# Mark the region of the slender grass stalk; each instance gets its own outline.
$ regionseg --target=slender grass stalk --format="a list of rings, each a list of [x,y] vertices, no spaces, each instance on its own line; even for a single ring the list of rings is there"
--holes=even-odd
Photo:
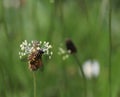
[[[36,95],[36,76],[34,71],[33,73],[33,80],[34,92],[34,97],[38,97]]]
[[[2,20],[4,27],[5,31],[4,31],[6,35],[6,36],[9,40],[9,36],[7,24],[5,17],[5,8],[3,4],[3,0],[1,0],[2,12],[2,19],[4,20]]]
[[[63,0],[59,0],[59,9],[60,15],[59,13],[60,17],[60,23],[62,31],[61,35],[62,33],[62,38],[65,39],[65,34],[66,36],[65,32],[66,34],[65,29],[64,19],[63,6],[64,8],[63,4]]]
[[[93,97],[97,97],[98,94],[99,96],[98,92],[97,83],[97,79],[95,78],[92,79],[93,92]]]
[[[54,21],[55,17],[55,13],[56,9],[55,11],[56,7],[56,1],[53,2],[55,3],[52,3],[51,7],[52,5],[52,9],[50,17],[50,26],[49,30],[47,34],[47,39],[50,43],[52,40],[52,39],[54,28],[54,24],[55,26]]]
[[[88,23],[89,20],[88,11],[88,10],[86,2],[86,0],[78,0],[79,3],[82,10],[82,13],[83,11],[86,17]]]
[[[81,63],[78,58],[76,54],[73,54],[74,58],[80,69],[82,77],[83,77],[84,89],[84,97],[87,97],[87,81],[84,74]]]
[[[34,35],[39,36],[36,38],[40,38],[41,34],[40,36],[40,29],[39,25],[38,21],[39,23],[37,15],[38,11],[37,13],[37,8],[38,0],[33,0],[32,3],[32,20],[34,27],[35,32],[38,32]],[[41,38],[42,38],[42,37],[41,36]]]
[[[69,86],[68,88],[69,83],[68,85],[68,80],[66,72],[66,66],[64,62],[60,63],[63,64],[62,67],[62,75],[63,75],[62,79],[64,79],[64,81],[63,86],[64,84],[63,91],[62,89],[63,95],[64,97],[68,97],[68,92]]]
[[[63,3],[64,1],[63,0],[58,0],[59,20],[60,21],[60,27],[61,27],[61,37],[62,37],[62,41],[65,39],[65,36],[66,34],[65,34],[65,25],[64,25],[64,13],[63,13]],[[68,97],[69,94],[68,93],[70,91],[68,90],[69,88],[68,88],[69,87],[69,84],[68,84],[68,78],[66,73],[66,69],[67,67],[65,66],[65,64],[62,63],[63,80],[64,79],[64,87],[66,89],[62,90],[62,92],[65,93],[63,94],[64,97]],[[56,3],[57,3],[57,0],[56,0]],[[56,4],[57,5],[57,4]],[[57,7],[57,6],[56,6]]]
[[[109,21],[108,20],[109,24],[109,62],[108,60],[109,64],[109,71],[108,69],[109,73],[109,97],[112,97],[112,89],[111,91],[112,87],[112,73],[111,75],[112,71],[111,68],[112,70],[111,58],[112,60],[112,36],[111,25],[112,11],[112,0],[109,0],[109,13],[108,17]]]

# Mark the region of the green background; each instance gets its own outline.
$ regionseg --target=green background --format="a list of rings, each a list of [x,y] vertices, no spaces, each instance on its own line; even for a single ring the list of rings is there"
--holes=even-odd
[[[109,2],[108,0],[55,0],[53,3],[49,0],[16,0],[17,2],[24,1],[17,6],[15,2],[10,3],[7,1],[8,6],[5,6],[4,0],[0,0],[0,97],[33,97],[33,81],[32,72],[28,68],[28,62],[20,61],[18,53],[20,50],[20,44],[25,40],[32,41],[30,40],[49,41],[52,46],[53,55],[51,60],[47,60],[43,55],[43,63],[45,67],[43,72],[39,71],[41,70],[36,71],[37,87],[37,97],[84,97],[84,89],[83,80],[78,71],[79,68],[71,54],[68,60],[63,61],[61,56],[58,55],[58,49],[61,44],[65,45],[65,41],[68,37],[74,42],[77,48],[77,55],[79,59],[82,64],[86,61],[90,59],[94,59],[98,61],[100,65],[100,75],[97,77],[99,78],[87,80],[87,97],[109,97],[109,84],[108,78],[109,78],[108,74],[109,64],[109,37],[108,22],[109,14],[108,16]],[[120,72],[119,68],[120,68],[120,23],[120,10],[119,8],[120,4],[120,0],[113,0],[112,5],[112,61],[112,70],[111,74],[112,82],[112,97],[120,97],[120,80],[119,76]]]

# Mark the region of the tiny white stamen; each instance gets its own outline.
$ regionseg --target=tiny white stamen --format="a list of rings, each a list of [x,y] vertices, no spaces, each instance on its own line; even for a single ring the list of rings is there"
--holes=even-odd
[[[43,44],[40,40],[40,42],[35,41],[31,41],[29,44],[27,41],[26,39],[25,42],[24,40],[20,46],[21,51],[19,53],[20,58],[22,58],[22,57],[27,55],[31,53],[36,51],[37,50],[41,50],[45,53],[42,54],[50,56],[50,58],[53,53],[52,51],[51,53],[51,50],[52,47],[49,43],[49,42],[44,41]]]

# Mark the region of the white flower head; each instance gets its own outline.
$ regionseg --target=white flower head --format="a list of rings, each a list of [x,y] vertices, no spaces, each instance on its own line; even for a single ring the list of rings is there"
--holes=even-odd
[[[94,59],[92,68],[93,72],[93,76],[96,77],[99,75],[100,71],[100,66],[98,62],[98,61],[95,60]]]
[[[94,60],[93,61],[90,60],[86,61],[83,65],[83,71],[85,75],[86,78],[90,79],[94,77],[98,77],[98,76],[100,72],[100,66],[98,61]]]
[[[24,40],[20,46],[21,51],[19,53],[20,59],[23,58],[23,57],[28,55],[32,53],[33,52],[40,50],[43,51],[43,55],[48,55],[50,59],[53,53],[51,50],[52,46],[48,43],[50,42],[43,42],[43,43],[40,41],[32,41],[28,43],[26,39],[25,42]]]
[[[58,50],[58,55],[61,55],[63,60],[65,60],[69,58],[70,51],[68,51],[64,49],[61,47],[59,47]]]

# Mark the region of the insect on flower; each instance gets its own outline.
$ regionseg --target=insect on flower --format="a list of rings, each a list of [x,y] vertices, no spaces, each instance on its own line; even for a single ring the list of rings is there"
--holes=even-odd
[[[39,68],[43,68],[42,55],[48,55],[50,59],[53,53],[49,50],[53,47],[50,45],[49,46],[49,42],[43,42],[43,44],[40,40],[40,42],[36,41],[31,41],[31,43],[29,43],[25,40],[20,46],[21,50],[21,52],[19,52],[20,58],[21,59],[25,57],[26,55],[27,57],[28,62],[29,66],[29,69],[33,71],[35,71],[39,69]]]
[[[34,71],[41,67],[42,68],[43,67],[42,60],[42,54],[45,53],[41,50],[35,50],[34,52],[30,52],[32,53],[28,56],[28,60],[29,68]]]

